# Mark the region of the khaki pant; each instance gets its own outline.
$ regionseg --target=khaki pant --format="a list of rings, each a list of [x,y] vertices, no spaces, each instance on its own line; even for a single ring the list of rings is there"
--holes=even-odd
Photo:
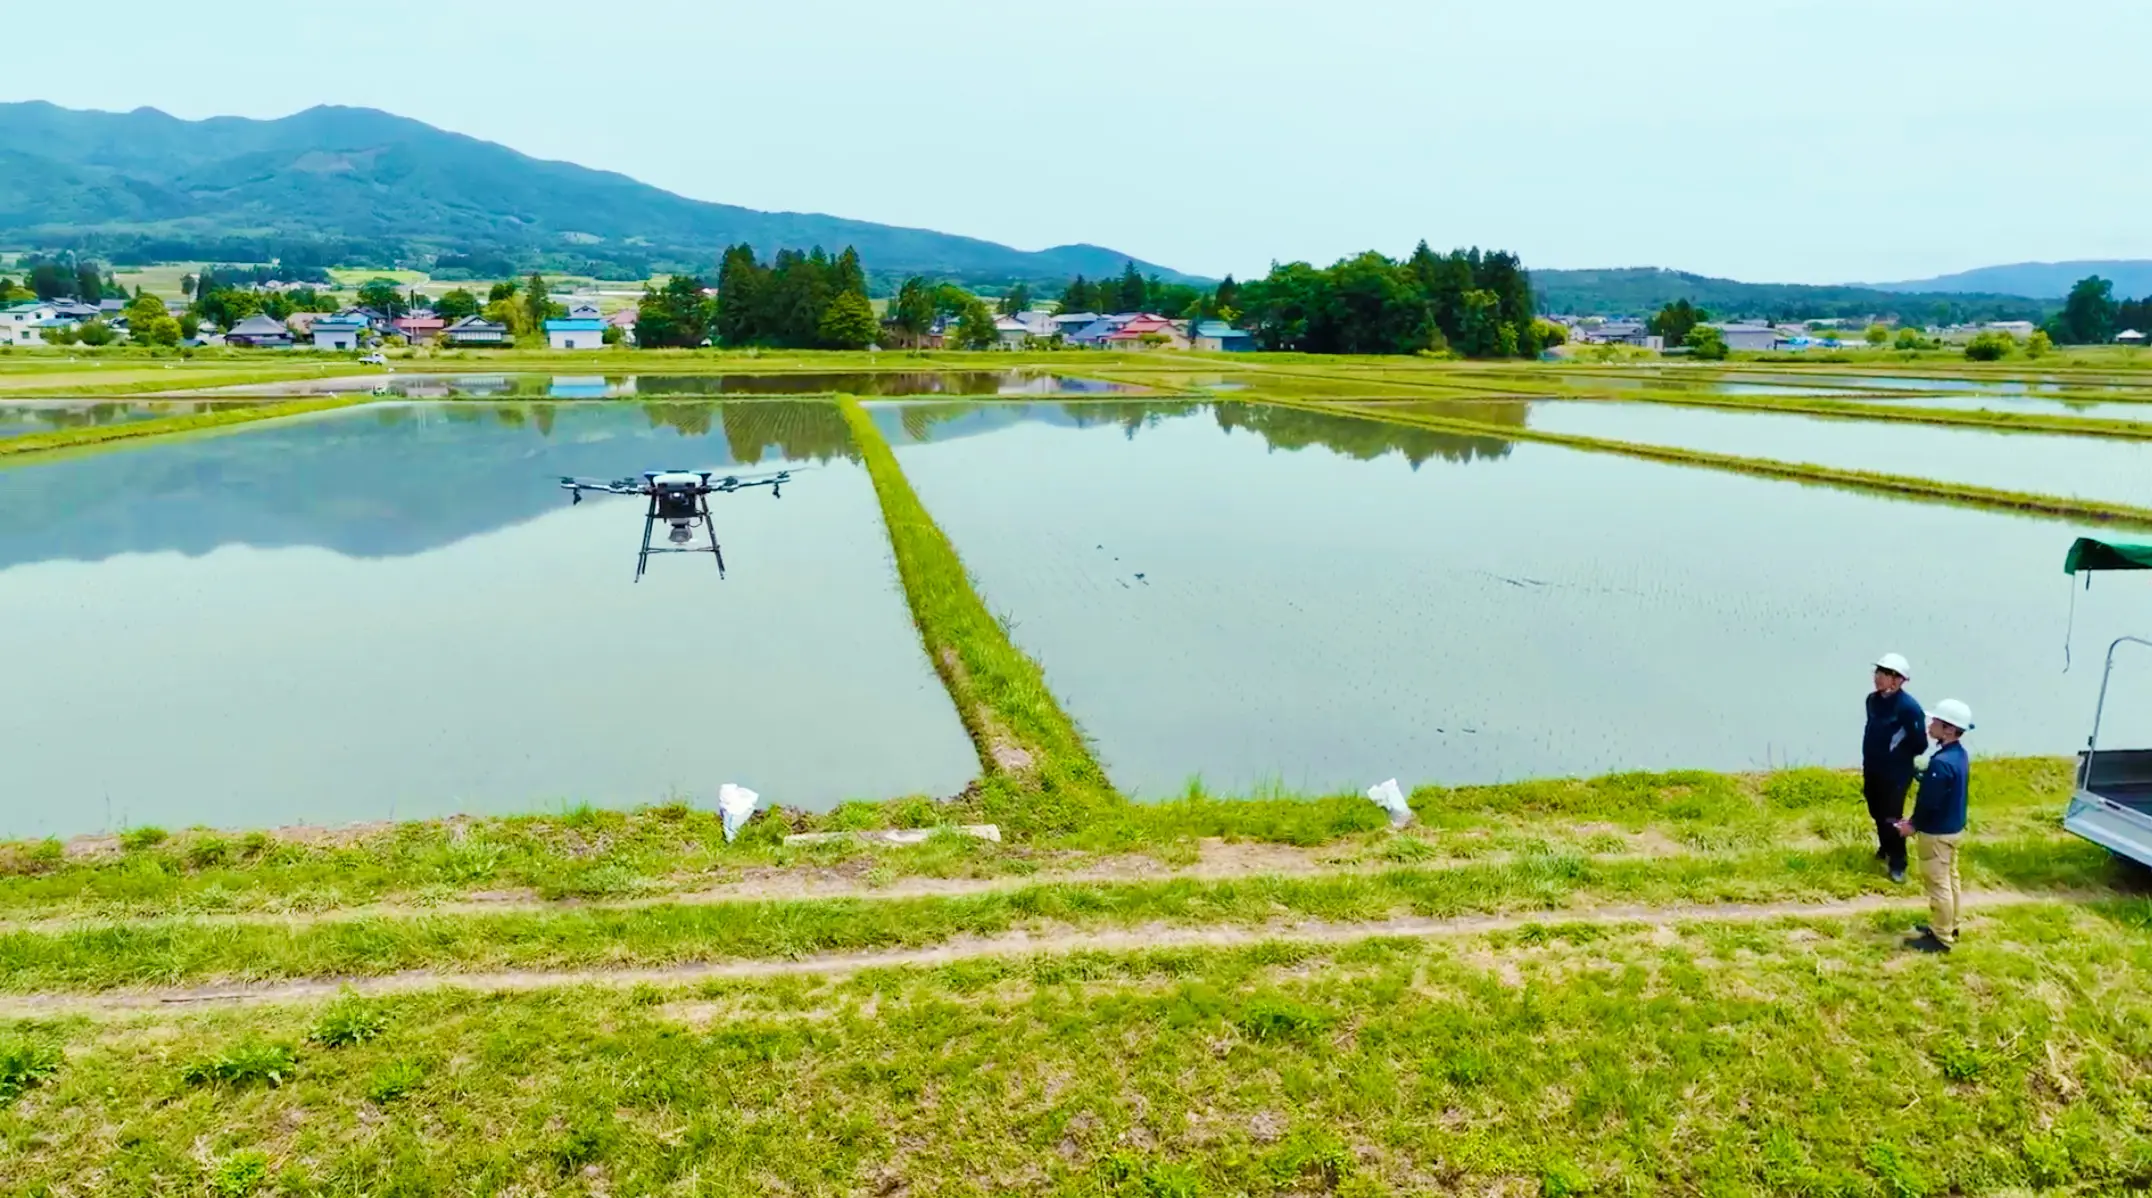
[[[1946,945],[1954,943],[1958,935],[1961,894],[1958,866],[1958,851],[1961,834],[1941,835],[1918,833],[1917,838],[1917,857],[1924,888],[1931,910],[1931,928],[1936,938]]]

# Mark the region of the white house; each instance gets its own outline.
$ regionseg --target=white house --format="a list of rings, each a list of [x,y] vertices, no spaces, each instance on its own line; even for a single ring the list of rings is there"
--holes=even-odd
[[[1031,329],[1022,321],[1005,316],[996,319],[997,348],[1012,350],[1022,349],[1029,338],[1033,335]]]
[[[52,304],[33,301],[13,305],[0,310],[0,345],[43,345],[44,341],[40,326],[57,318],[57,311]]]
[[[2125,329],[2115,335],[2114,341],[2120,344],[2138,346],[2144,345],[2147,339],[2146,334],[2135,329]]]
[[[1707,326],[1718,329],[1728,349],[1734,351],[1758,351],[1767,352],[1776,348],[1781,339],[1777,328],[1768,324],[1744,323],[1713,323]]]
[[[571,318],[545,321],[545,328],[550,348],[557,350],[595,350],[603,347],[604,322],[595,317],[585,319]]]
[[[309,329],[314,347],[318,349],[350,351],[359,348],[359,340],[368,327],[363,318],[351,318],[337,316],[314,321]]]

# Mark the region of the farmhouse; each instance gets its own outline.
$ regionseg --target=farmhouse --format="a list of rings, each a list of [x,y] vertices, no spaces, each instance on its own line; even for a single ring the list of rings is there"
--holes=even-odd
[[[443,340],[452,346],[473,347],[498,347],[510,345],[513,339],[506,325],[475,316],[466,317],[447,327],[443,333]]]
[[[1248,331],[1235,328],[1222,321],[1210,320],[1196,322],[1191,333],[1192,347],[1198,351],[1215,352],[1248,352],[1255,348],[1253,337]]]
[[[596,317],[547,320],[544,326],[550,348],[557,350],[593,350],[603,348],[604,322]]]
[[[0,345],[44,345],[41,327],[56,319],[56,310],[52,305],[38,302],[24,302],[0,310]]]
[[[361,338],[367,330],[366,324],[359,320],[340,315],[314,320],[309,330],[314,348],[319,349],[347,351],[357,349]]]
[[[283,324],[264,314],[255,314],[239,322],[225,335],[225,343],[230,346],[260,348],[292,348],[293,340],[290,330]]]

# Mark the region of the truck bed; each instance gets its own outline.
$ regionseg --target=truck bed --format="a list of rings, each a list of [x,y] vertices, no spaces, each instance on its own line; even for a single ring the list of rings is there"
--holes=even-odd
[[[2101,750],[2092,757],[2089,767],[2080,753],[2079,782],[2064,821],[2065,829],[2143,865],[2152,866],[2152,750]]]

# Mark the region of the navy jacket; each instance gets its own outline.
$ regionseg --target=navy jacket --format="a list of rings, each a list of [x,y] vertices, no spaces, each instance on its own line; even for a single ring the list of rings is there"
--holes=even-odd
[[[1969,757],[1961,742],[1936,750],[1919,781],[1919,789],[1910,819],[1916,832],[1938,835],[1952,835],[1962,832],[1967,822],[1969,767]]]
[[[1866,698],[1867,721],[1863,737],[1862,759],[1864,776],[1903,784],[1911,781],[1915,772],[1913,761],[1927,748],[1926,719],[1921,707],[1907,691],[1902,689],[1889,697],[1872,691]]]

